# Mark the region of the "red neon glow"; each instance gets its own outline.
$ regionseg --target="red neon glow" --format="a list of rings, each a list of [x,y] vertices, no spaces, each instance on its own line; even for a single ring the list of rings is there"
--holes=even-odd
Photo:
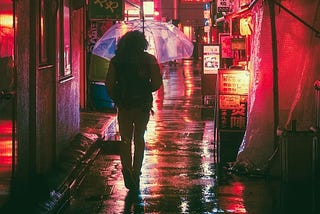
[[[239,182],[234,182],[226,186],[223,186],[220,191],[219,189],[220,195],[220,199],[219,203],[221,208],[227,213],[232,213],[243,214],[247,213],[245,206],[244,198],[243,193],[245,189],[245,187],[243,183]]]
[[[0,14],[0,57],[3,57],[12,56],[13,54],[14,39],[13,38],[14,34],[13,25],[13,17],[12,12],[8,11],[5,12],[1,11]]]
[[[12,121],[8,120],[0,120],[0,175],[3,175],[9,173],[11,169],[12,161]]]

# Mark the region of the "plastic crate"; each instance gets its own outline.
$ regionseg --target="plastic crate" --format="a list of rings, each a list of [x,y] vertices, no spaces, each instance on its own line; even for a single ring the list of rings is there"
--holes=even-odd
[[[115,106],[115,105],[112,99],[108,96],[106,88],[104,83],[102,82],[92,82],[90,85],[90,91],[91,99],[95,108],[99,110],[107,108],[114,108]]]

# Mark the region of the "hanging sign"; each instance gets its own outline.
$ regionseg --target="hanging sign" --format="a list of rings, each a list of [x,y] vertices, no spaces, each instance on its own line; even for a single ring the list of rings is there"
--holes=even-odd
[[[217,11],[220,12],[230,12],[231,10],[231,5],[230,0],[218,0],[217,3]]]
[[[204,3],[211,2],[211,0],[181,0],[181,3]]]
[[[89,18],[92,19],[105,19],[118,20],[122,20],[123,18],[123,0],[89,0],[89,6],[88,4],[89,12]]]
[[[204,12],[203,10],[204,22],[204,32],[209,33],[210,31],[210,27],[212,26],[211,19],[211,4],[209,3],[205,3],[203,6]]]

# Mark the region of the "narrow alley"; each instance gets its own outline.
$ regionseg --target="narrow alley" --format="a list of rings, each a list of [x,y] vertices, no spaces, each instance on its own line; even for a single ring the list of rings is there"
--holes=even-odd
[[[137,198],[130,195],[124,185],[121,170],[120,158],[117,154],[117,144],[113,142],[103,142],[101,150],[78,190],[73,196],[68,207],[63,212],[67,214],[76,213],[161,213],[246,213],[267,214],[272,213],[273,202],[272,190],[268,185],[265,179],[257,178],[250,179],[237,177],[219,180],[219,168],[217,162],[217,144],[214,138],[214,125],[213,118],[202,113],[201,96],[200,65],[188,60],[185,60],[175,66],[164,65],[163,70],[164,87],[155,94],[154,105],[154,114],[150,120],[146,134],[146,147],[144,163],[141,178],[141,194]]]

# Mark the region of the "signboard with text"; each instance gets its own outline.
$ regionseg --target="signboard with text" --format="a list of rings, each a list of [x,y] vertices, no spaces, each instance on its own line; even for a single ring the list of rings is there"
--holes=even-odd
[[[230,0],[218,0],[217,3],[217,12],[230,12],[231,10],[231,4]]]
[[[213,1],[211,0],[181,0],[181,3],[207,3]]]
[[[218,75],[218,94],[219,92],[218,100],[218,104],[219,108],[218,113],[218,123],[219,129],[230,130],[243,130],[246,128],[247,114],[247,107],[249,87],[249,82],[250,78],[249,76],[249,72],[245,70],[238,70],[220,69]]]
[[[218,44],[207,44],[203,45],[203,73],[206,74],[217,74],[218,70],[220,67],[220,57],[221,59],[220,52],[220,45]]]
[[[88,4],[89,12],[89,18],[93,20],[101,19],[103,20],[107,19],[116,20],[122,20],[124,16],[123,17],[124,11],[123,0],[89,0],[89,6]]]

